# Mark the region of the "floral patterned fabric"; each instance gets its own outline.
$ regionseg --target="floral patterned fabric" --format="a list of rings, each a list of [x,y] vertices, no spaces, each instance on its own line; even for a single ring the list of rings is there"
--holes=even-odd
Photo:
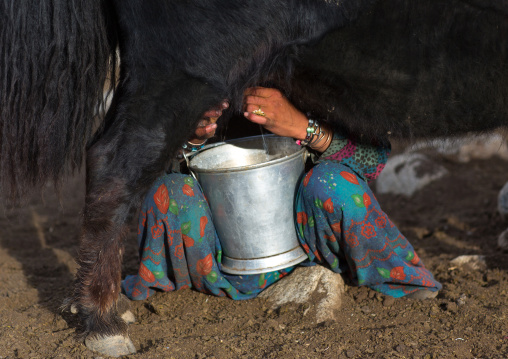
[[[241,276],[229,275],[221,272],[221,263],[222,249],[211,219],[211,212],[198,183],[190,176],[174,173],[160,177],[147,195],[141,211],[138,227],[138,242],[140,250],[140,266],[137,275],[129,275],[122,283],[123,289],[128,297],[136,300],[145,299],[159,290],[168,291],[186,288],[193,288],[202,292],[219,296],[228,296],[234,299],[244,299],[253,298],[265,288],[290,272],[293,268],[257,275]]]
[[[321,264],[338,273],[346,273],[355,284],[367,286],[382,293],[396,297],[400,297],[424,288],[436,291],[442,287],[426,269],[411,245],[381,209],[366,181],[375,179],[381,171],[389,155],[389,148],[361,145],[336,135],[332,144],[322,156],[318,164],[309,171],[303,179],[298,190],[295,207],[297,215],[295,219],[299,241],[309,257],[306,265]],[[156,291],[169,291],[191,287],[201,292],[238,299],[247,299],[255,297],[265,288],[291,272],[292,268],[256,275],[229,275],[221,271],[222,248],[213,224],[210,210],[198,183],[190,177],[182,174],[169,174],[159,178],[146,197],[141,212],[138,228],[138,242],[140,250],[140,265],[138,274],[128,276],[122,283],[123,290],[130,299],[145,299]]]
[[[374,195],[365,181],[361,180],[350,167],[334,161],[324,161],[312,169],[304,178],[297,193],[296,204],[298,235],[301,244],[308,255],[310,261],[326,265],[335,272],[345,272],[355,285],[365,285],[384,294],[396,297],[401,297],[424,288],[434,291],[441,289],[441,285],[435,280],[430,272],[426,269],[411,245],[381,209]]]

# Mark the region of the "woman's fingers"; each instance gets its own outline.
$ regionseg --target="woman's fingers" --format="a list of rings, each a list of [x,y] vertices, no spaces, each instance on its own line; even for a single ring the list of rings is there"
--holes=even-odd
[[[213,107],[204,113],[203,116],[205,118],[217,118],[221,116],[222,115],[222,111],[228,108],[229,107],[229,103],[227,100],[223,100],[223,101],[220,105],[216,106]]]
[[[223,100],[220,104],[210,109],[204,113],[202,118],[199,123],[194,133],[194,138],[190,139],[191,143],[194,140],[203,140],[211,137],[214,135],[217,128],[217,124],[216,123],[219,117],[222,116],[223,111],[229,107],[229,100]]]
[[[203,116],[203,117],[208,118],[217,118],[221,116],[222,114],[222,110],[218,109],[212,109],[214,110],[209,110],[204,113]]]
[[[268,123],[269,118],[265,116],[260,116],[248,111],[244,112],[244,117],[245,117],[252,122],[263,126],[266,126]]]
[[[272,111],[267,107],[262,107],[261,105],[255,104],[249,104],[244,106],[244,111],[247,112],[252,113],[256,115],[256,111],[261,111],[262,113],[257,115],[262,115],[264,112],[264,117],[270,117],[268,116],[272,114]]]
[[[196,139],[203,139],[208,138],[216,132],[214,131],[218,128],[216,123],[209,123],[209,124],[202,126],[198,126],[196,129],[195,133]]]
[[[258,124],[265,126],[268,124],[268,121],[272,113],[266,109],[263,109],[260,105],[256,104],[249,104],[244,106],[244,116],[251,121]],[[259,114],[254,113],[259,110],[261,110],[264,114],[264,116]]]
[[[305,138],[307,123],[308,122],[306,116],[292,105],[289,101],[279,90],[268,88],[257,87],[247,89],[244,93],[244,101],[243,105],[244,115],[248,120],[263,126],[268,130],[278,135],[302,139]],[[257,111],[262,111],[264,116],[254,113]]]

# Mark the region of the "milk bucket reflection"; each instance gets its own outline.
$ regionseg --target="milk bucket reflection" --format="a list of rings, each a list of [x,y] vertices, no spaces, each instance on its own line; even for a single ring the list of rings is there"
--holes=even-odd
[[[226,142],[198,153],[191,158],[189,166],[199,182],[210,205],[213,221],[223,249],[222,262],[222,271],[233,274],[251,274],[262,273],[284,268],[300,263],[308,257],[298,243],[294,220],[294,207],[295,193],[300,180],[304,173],[304,165],[307,154],[305,149],[295,144],[292,139],[271,135],[265,136],[264,140],[268,153],[264,151],[263,136],[256,136]]]

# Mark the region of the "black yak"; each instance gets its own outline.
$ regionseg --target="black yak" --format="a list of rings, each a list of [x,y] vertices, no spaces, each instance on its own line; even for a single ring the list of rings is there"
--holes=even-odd
[[[462,132],[491,130],[508,124],[508,3],[503,0],[231,0],[19,0],[0,3],[0,185],[3,199],[16,200],[50,180],[57,184],[62,176],[80,166],[86,153],[87,184],[76,285],[71,301],[83,319],[81,331],[92,347],[107,354],[122,355],[132,351],[126,324],[119,316],[119,298],[123,241],[133,212],[156,177],[164,171],[177,149],[193,131],[202,113],[225,98],[231,101],[233,111],[240,108],[243,89],[257,84],[280,88],[299,109],[325,121],[338,130],[361,139],[387,140],[389,136],[409,138],[456,135]],[[102,118],[104,85],[108,76],[114,94],[109,112]],[[114,74],[119,60],[119,78]],[[116,343],[103,339],[120,338]]]

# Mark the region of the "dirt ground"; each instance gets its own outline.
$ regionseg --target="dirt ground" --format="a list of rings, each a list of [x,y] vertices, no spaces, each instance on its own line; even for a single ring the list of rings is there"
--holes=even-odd
[[[130,326],[130,335],[138,351],[132,358],[434,358],[508,358],[508,254],[496,248],[497,237],[508,225],[496,211],[498,192],[508,179],[508,163],[496,157],[464,164],[436,155],[434,159],[449,170],[449,174],[409,198],[392,195],[377,195],[381,205],[412,243],[420,256],[444,287],[436,299],[425,301],[387,298],[365,288],[348,287],[337,320],[314,324],[311,312],[316,303],[311,302],[301,305],[289,304],[273,312],[263,299],[236,302],[229,299],[212,297],[189,290],[165,294],[160,293],[145,301],[130,304],[138,321]],[[60,200],[49,189],[42,202],[39,195],[21,208],[0,213],[0,358],[99,358],[74,338],[76,321],[70,313],[62,313],[59,308],[70,292],[76,267],[74,260],[78,245],[80,211],[83,203],[84,182],[81,175],[66,181]],[[452,259],[463,254],[480,254],[486,256],[488,268],[475,270],[455,268],[448,263]],[[127,240],[124,274],[133,274],[137,269],[136,239],[134,232]]]

